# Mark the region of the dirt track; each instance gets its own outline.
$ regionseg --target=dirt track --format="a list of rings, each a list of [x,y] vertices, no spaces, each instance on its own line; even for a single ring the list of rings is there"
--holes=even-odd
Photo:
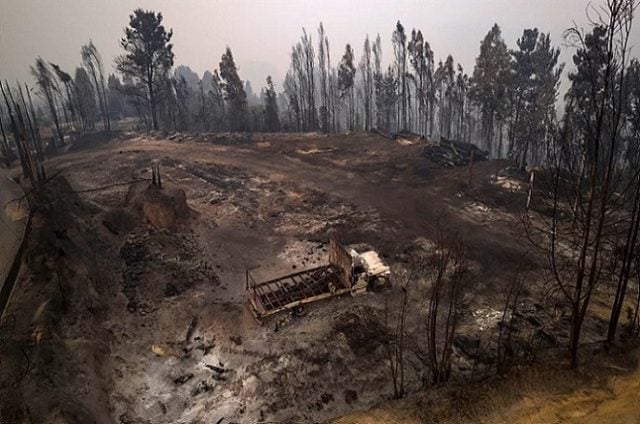
[[[108,146],[95,152],[68,155],[60,160],[75,173],[75,160],[98,172],[104,167],[115,167],[113,180],[126,178],[126,173],[118,172],[116,155],[144,164],[153,158],[170,160],[171,165],[162,168],[170,177],[178,180],[185,176],[175,172],[177,165],[189,163],[205,169],[219,165],[276,182],[283,182],[335,196],[362,211],[374,210],[383,222],[382,232],[364,234],[357,228],[340,228],[344,242],[370,242],[388,256],[393,256],[418,237],[435,238],[439,229],[457,231],[462,235],[470,256],[486,271],[481,277],[491,281],[520,264],[528,246],[513,235],[524,200],[521,192],[513,193],[491,184],[490,178],[502,166],[497,161],[478,163],[472,171],[472,187],[467,187],[469,170],[465,168],[443,169],[420,157],[420,145],[402,145],[370,134],[332,137],[287,134],[276,137],[256,135],[250,143],[226,145],[162,140],[127,141]],[[82,173],[82,184],[89,184],[91,173]],[[475,210],[479,206],[493,210]]]

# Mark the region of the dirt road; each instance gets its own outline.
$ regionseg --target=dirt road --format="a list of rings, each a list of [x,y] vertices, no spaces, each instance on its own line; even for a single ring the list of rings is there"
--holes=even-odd
[[[359,211],[373,210],[381,217],[383,231],[365,232],[357,228],[338,228],[345,243],[366,242],[376,247],[387,257],[393,257],[419,236],[435,240],[440,230],[459,233],[468,249],[468,256],[478,265],[481,278],[488,283],[521,266],[528,254],[528,244],[515,235],[519,221],[511,214],[524,204],[521,193],[509,193],[491,184],[491,175],[501,168],[498,162],[478,163],[475,167],[472,187],[460,186],[460,180],[467,180],[468,170],[432,168],[425,174],[419,146],[398,144],[382,138],[358,135],[341,139],[317,137],[310,140],[302,136],[288,140],[285,135],[280,141],[269,138],[267,143],[259,140],[232,147],[213,143],[178,143],[160,139],[146,139],[142,142],[123,141],[108,145],[94,152],[68,155],[61,159],[69,169],[75,169],[75,159],[86,168],[88,162],[98,170],[118,157],[135,158],[137,163],[164,158],[172,164],[163,168],[171,177],[182,178],[173,171],[188,163],[204,169],[222,166],[238,170],[249,175],[263,177],[275,182],[290,182],[302,188],[329,194],[351,204]],[[497,196],[505,199],[501,204],[494,205],[489,202]]]

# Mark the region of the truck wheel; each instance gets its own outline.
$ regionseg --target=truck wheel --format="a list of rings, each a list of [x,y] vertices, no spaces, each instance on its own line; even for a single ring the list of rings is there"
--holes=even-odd
[[[388,277],[384,276],[379,276],[369,282],[369,289],[375,292],[383,290],[386,288],[390,287],[390,281]]]

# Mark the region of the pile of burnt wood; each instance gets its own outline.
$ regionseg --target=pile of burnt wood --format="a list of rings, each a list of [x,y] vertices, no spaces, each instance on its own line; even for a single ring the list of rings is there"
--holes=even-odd
[[[393,140],[403,139],[415,142],[422,142],[427,141],[427,138],[419,134],[412,132],[408,130],[401,130],[396,133],[392,133],[388,132],[383,129],[379,128],[372,128],[370,131],[373,133],[381,136],[388,139]]]
[[[474,162],[481,161],[485,161],[489,159],[489,152],[480,149],[473,144],[451,140],[441,137],[440,144],[435,144],[425,145],[422,155],[446,167],[463,166],[467,166],[473,160]]]

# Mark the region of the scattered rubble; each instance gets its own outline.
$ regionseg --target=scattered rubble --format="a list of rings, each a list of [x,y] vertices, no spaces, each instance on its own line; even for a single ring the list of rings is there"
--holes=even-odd
[[[192,379],[194,376],[194,374],[192,373],[187,373],[178,377],[173,380],[175,384],[179,386],[184,384],[188,381]]]

